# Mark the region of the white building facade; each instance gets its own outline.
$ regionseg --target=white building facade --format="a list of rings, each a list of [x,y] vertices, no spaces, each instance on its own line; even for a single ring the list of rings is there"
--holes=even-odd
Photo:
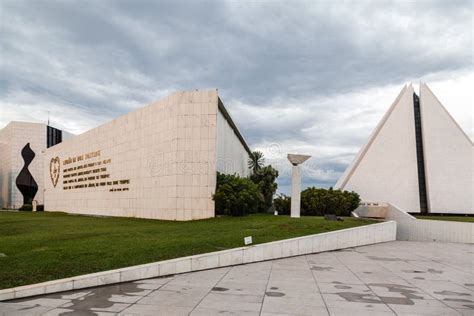
[[[219,97],[216,90],[204,91],[179,91],[167,97],[84,133],[46,150],[44,163],[45,191],[45,210],[83,214],[132,217],[172,220],[192,220],[214,217],[215,211],[212,197],[215,192],[217,172],[247,176],[251,173],[247,166],[250,150]]]
[[[14,209],[20,208],[26,202],[32,203],[28,200],[35,200],[40,204],[44,204],[44,151],[48,148],[74,135],[40,123],[18,122],[11,122],[0,131],[0,207]],[[31,188],[26,188],[27,201],[17,185],[25,182]],[[21,173],[25,165],[25,158],[27,162],[27,170]]]
[[[473,200],[474,190],[474,156],[473,143],[430,90],[426,84],[421,83],[419,97],[415,93],[412,85],[405,86],[373,132],[368,141],[336,184],[336,188],[358,192],[363,202],[388,202],[407,212],[422,213],[439,213],[474,214]]]

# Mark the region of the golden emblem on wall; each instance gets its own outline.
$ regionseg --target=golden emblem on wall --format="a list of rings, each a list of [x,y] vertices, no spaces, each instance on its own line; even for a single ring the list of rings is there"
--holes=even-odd
[[[56,187],[57,183],[59,179],[60,171],[60,161],[59,157],[54,157],[56,158],[51,158],[50,165],[50,175],[53,186]]]

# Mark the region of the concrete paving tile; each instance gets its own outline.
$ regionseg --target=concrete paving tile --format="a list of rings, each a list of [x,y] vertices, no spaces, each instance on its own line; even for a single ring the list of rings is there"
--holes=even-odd
[[[233,272],[226,275],[225,276],[222,280],[231,281],[245,282],[254,283],[265,283],[268,279],[270,274],[270,270],[266,273],[259,272],[257,273],[249,273]]]
[[[423,309],[444,308],[450,308],[444,304],[443,303],[443,302],[436,300],[413,300],[413,302],[409,304],[386,304],[388,305],[396,311],[405,312],[421,311]]]
[[[464,286],[470,290],[474,290],[474,286],[469,287],[469,284],[474,284],[474,274],[470,273],[460,272],[451,272],[446,274],[450,281],[459,285]],[[474,271],[474,266],[473,268],[473,273]],[[474,262],[474,258],[473,256],[473,260]],[[467,286],[465,285],[468,284]]]
[[[246,269],[254,271],[268,271],[276,260],[272,260],[274,261],[265,261],[253,263],[246,264],[234,267],[232,268]],[[276,259],[279,260],[286,260],[284,259]]]
[[[216,282],[220,280],[225,273],[226,272],[219,271],[215,273],[210,272],[208,271],[203,271],[186,274],[178,276],[166,284],[173,284],[186,285],[199,284],[202,286],[213,286]]]
[[[47,312],[52,308],[50,307],[28,307],[30,308],[16,311],[3,312],[3,310],[1,315],[10,316],[27,316],[38,315],[42,315]]]
[[[219,309],[217,310],[234,311],[259,312],[261,308],[263,298],[261,296],[241,295],[231,295],[217,294],[211,293],[206,296],[198,306],[200,308]]]
[[[129,304],[134,303],[141,299],[142,297],[143,296],[133,295],[125,295],[113,294],[107,299],[109,302],[120,303],[127,303]]]
[[[342,309],[358,311],[371,312],[393,312],[387,305],[380,302],[379,303],[363,302],[336,301],[329,301],[325,299],[325,302],[330,314],[336,310]]]
[[[105,300],[100,300],[86,299],[84,300],[75,300],[70,303],[67,303],[61,306],[63,308],[77,310],[103,311],[108,312],[113,312],[117,313],[130,306],[130,304],[120,303],[116,303]]]
[[[323,293],[321,294],[327,306],[340,306],[340,304],[348,305],[344,303],[347,303],[357,305],[360,303],[369,304],[384,304],[380,298],[371,292],[366,293],[346,292],[340,292],[337,294],[329,294]]]
[[[221,281],[214,286],[211,290],[214,293],[228,294],[241,295],[258,295],[263,296],[265,292],[266,288],[266,283],[248,283],[244,282],[226,281]]]
[[[133,296],[143,296],[148,294],[153,290],[140,288],[142,286],[148,284],[137,284],[129,282],[124,283],[98,287],[92,289],[88,294],[83,297],[84,299],[105,300],[113,301],[117,302],[121,302],[128,299],[124,297],[132,296],[133,297],[128,300],[134,302]],[[118,300],[110,300],[113,296]]]
[[[345,265],[341,263],[333,264],[320,263],[317,263],[313,264],[309,264],[310,271],[311,270],[316,272],[320,272],[322,273],[327,272],[339,274],[340,273],[352,273],[350,269]]]
[[[380,284],[384,283],[389,284],[395,284],[408,286],[412,285],[412,284],[405,280],[393,274],[390,275],[385,273],[384,274],[365,276],[359,276],[359,277],[364,284]]]
[[[155,278],[139,280],[131,283],[142,284],[163,284],[167,283],[176,277],[176,276],[172,275],[174,276],[167,276]]]
[[[372,293],[371,289],[367,286],[366,285],[354,284],[329,283],[325,283],[321,282],[317,284],[321,293],[328,293],[328,294],[332,293],[332,294],[340,292],[347,292],[368,293]]]
[[[34,305],[26,305],[15,303],[1,303],[0,301],[0,315],[9,315],[7,316],[14,315],[40,315],[52,309],[51,307],[40,306]]]
[[[139,304],[148,305],[166,306],[189,307],[193,307],[197,305],[207,294],[207,292],[181,292],[181,293],[170,291],[158,291],[153,293],[153,296],[149,296],[142,298],[138,301]]]
[[[456,311],[460,314],[458,315],[468,316],[472,316],[473,314],[473,313],[472,309],[459,309]]]
[[[295,273],[293,274],[290,270],[286,273],[282,274],[283,273],[274,273],[273,270],[271,274],[268,279],[268,280],[273,281],[286,281],[295,282],[303,284],[310,283],[315,283],[314,277],[310,271],[307,271],[306,274],[302,275],[302,274],[299,275]]]
[[[436,281],[418,280],[413,284],[432,296],[438,299],[442,300],[446,298],[474,298],[474,292],[464,287],[452,282],[448,281]]]
[[[72,301],[70,300],[61,299],[47,298],[36,298],[32,299],[23,299],[15,301],[19,304],[24,304],[30,306],[34,306],[53,307],[58,307],[64,304],[69,303]]]
[[[212,288],[219,280],[219,278],[208,280],[204,279],[200,280],[184,279],[177,279],[161,287],[160,289],[162,289],[166,287],[178,286],[189,287],[195,286],[197,284],[202,287]]]
[[[47,298],[59,299],[70,300],[77,299],[85,296],[91,293],[91,290],[79,290],[75,291],[70,291],[58,293],[48,294],[40,297]]]
[[[159,292],[164,291],[170,291],[180,293],[196,292],[201,293],[207,293],[211,291],[215,284],[201,286],[201,284],[175,284],[171,283],[163,286],[163,287],[156,291],[154,291],[147,296],[151,296],[158,295]]]
[[[220,281],[222,282],[227,282],[227,281],[231,282],[235,282],[251,284],[263,285],[267,284],[269,276],[268,274],[265,278],[258,279],[254,278],[251,276],[233,276],[229,277],[227,276]]]
[[[224,276],[223,280],[228,280],[232,281],[232,280],[236,281],[245,280],[253,283],[257,283],[266,282],[270,274],[270,268],[267,269],[269,270],[263,271],[252,271],[247,268],[245,270],[239,269],[237,269],[241,266],[236,266],[238,267],[235,267]]]
[[[392,311],[385,311],[375,310],[363,309],[361,310],[344,308],[332,307],[329,310],[331,316],[364,316],[368,315],[379,316],[400,315],[396,314]]]
[[[304,256],[297,256],[295,257],[283,258],[274,260],[273,263],[273,267],[284,266],[289,267],[293,266],[298,267],[298,265],[305,265],[303,264],[307,261],[306,260]]]
[[[135,304],[119,313],[118,315],[123,316],[175,316],[188,315],[192,311],[192,307],[161,306],[163,305],[149,305]]]
[[[149,291],[158,289],[165,285],[167,283],[133,283],[136,284],[137,289],[141,289],[145,291],[145,290],[149,290]]]
[[[397,304],[388,304],[389,307],[397,313],[413,313],[417,314],[446,315],[457,315],[456,310],[447,306],[441,302],[437,300],[413,300],[413,305]]]
[[[49,311],[41,315],[44,316],[59,316],[63,315],[84,316],[92,316],[90,315],[99,316],[114,316],[118,314],[116,313],[102,312],[94,312],[92,315],[90,311],[84,311],[86,310],[81,311],[69,309],[61,308],[56,308],[54,309]]]
[[[377,296],[384,297],[395,297],[393,298],[410,297],[416,299],[435,299],[433,297],[422,290],[416,287],[412,286],[408,286],[400,284],[380,283],[369,283],[368,286]]]
[[[292,314],[284,313],[277,313],[267,312],[263,312],[259,315],[264,316],[302,316],[313,315],[322,316],[329,315],[329,314],[326,308],[318,307],[319,308],[314,308],[310,314],[298,314],[290,313]]]
[[[313,297],[315,293],[319,293],[316,283],[305,283],[286,281],[270,281],[267,286],[266,292],[272,291],[273,292],[281,292],[287,296],[306,297]]]
[[[313,271],[314,276],[317,282],[323,282],[328,283],[337,282],[347,284],[363,284],[363,282],[353,274],[351,273],[338,274],[334,273],[316,273]]]
[[[285,297],[287,296],[279,297],[272,297],[266,296],[264,300],[262,308],[262,312],[277,313],[293,314],[304,315],[314,313],[314,310],[321,309],[326,309],[325,304],[320,295],[319,297],[315,295],[313,298],[307,298]]]
[[[262,313],[259,315],[276,316],[284,316],[288,315],[295,316],[300,316],[319,315],[317,316],[324,315],[330,315],[327,310],[326,307],[312,307],[300,306],[302,307],[294,306],[288,306],[280,312],[273,312],[262,310]]]
[[[474,299],[470,298],[446,298],[442,300],[441,301],[441,302],[448,306],[456,309],[457,310],[464,309],[471,310],[471,311],[474,316]]]
[[[274,284],[279,284],[279,285],[291,288],[294,287],[304,289],[313,289],[317,287],[317,283],[312,277],[304,280],[296,279],[298,280],[277,280],[270,278],[268,281],[268,286],[274,286]]]
[[[196,308],[196,309],[192,311],[190,315],[193,316],[213,316],[227,315],[246,316],[258,316],[261,314],[258,312],[238,311],[229,311],[216,309],[202,308]]]

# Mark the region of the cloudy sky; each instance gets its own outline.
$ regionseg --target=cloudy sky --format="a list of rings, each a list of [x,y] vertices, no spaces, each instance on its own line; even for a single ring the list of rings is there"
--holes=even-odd
[[[473,120],[473,1],[351,1],[165,1],[38,1],[0,0],[0,129],[11,120],[47,122],[49,111],[52,125],[78,134],[177,90],[218,88],[220,96],[234,118],[251,148],[263,151],[269,162],[281,169],[280,191],[288,193],[289,181],[287,153],[293,152],[313,155],[304,171],[304,186],[312,185],[326,187],[333,185],[365,141],[405,83],[425,81],[470,137],[474,137]]]

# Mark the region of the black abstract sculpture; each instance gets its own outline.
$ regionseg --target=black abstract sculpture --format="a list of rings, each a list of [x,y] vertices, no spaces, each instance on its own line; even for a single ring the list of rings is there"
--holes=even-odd
[[[16,183],[17,187],[23,196],[23,200],[24,204],[31,204],[38,190],[38,186],[36,182],[28,169],[28,167],[34,158],[35,154],[30,147],[30,143],[27,143],[24,147],[21,152],[22,157],[25,163],[23,167],[18,175],[16,179]]]

